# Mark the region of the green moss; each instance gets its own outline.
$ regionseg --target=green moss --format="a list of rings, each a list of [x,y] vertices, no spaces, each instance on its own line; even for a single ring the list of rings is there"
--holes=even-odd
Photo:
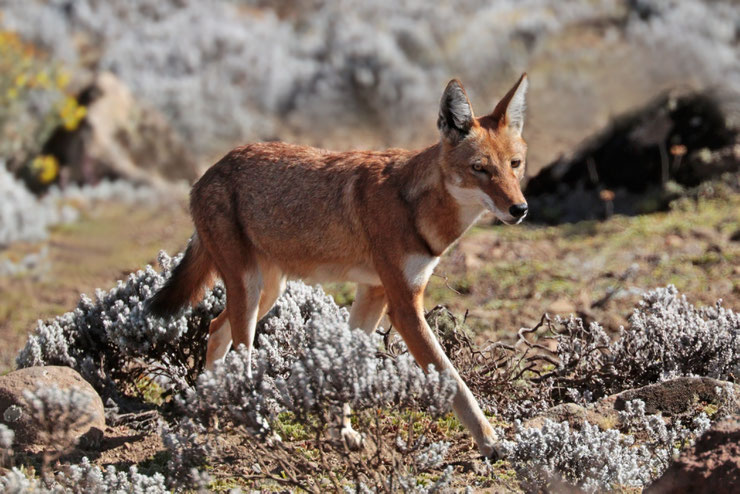
[[[279,414],[274,426],[275,431],[284,441],[304,441],[310,439],[312,435],[310,428],[303,423],[298,421],[292,412],[284,412]]]
[[[243,486],[244,484],[240,482],[240,479],[236,477],[226,477],[224,478],[218,478],[211,481],[208,485],[208,490],[215,492],[228,492],[239,487]]]
[[[706,404],[702,409],[702,410],[707,416],[711,417],[715,415],[719,410],[719,408],[717,405],[710,403],[711,404]]]
[[[333,297],[335,302],[341,307],[348,307],[354,302],[355,296],[355,285],[352,283],[329,283],[321,285],[325,292]]]
[[[439,428],[439,432],[446,436],[450,435],[451,433],[464,431],[465,429],[461,422],[457,418],[454,414],[451,412],[446,415],[437,419],[435,422],[436,426]]]
[[[139,394],[144,400],[146,402],[158,406],[163,403],[163,394],[164,390],[153,380],[145,376],[141,376],[136,382],[136,389]]]

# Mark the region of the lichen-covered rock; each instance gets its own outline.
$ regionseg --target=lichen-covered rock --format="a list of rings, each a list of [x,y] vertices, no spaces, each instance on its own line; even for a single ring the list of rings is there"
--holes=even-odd
[[[16,370],[0,378],[0,421],[15,432],[15,444],[26,446],[36,444],[41,438],[42,431],[38,429],[34,414],[33,404],[27,399],[28,392],[33,393],[40,389],[55,387],[61,390],[75,389],[86,398],[86,412],[90,419],[73,425],[72,431],[76,436],[93,442],[100,439],[105,429],[105,415],[103,403],[95,389],[74,370],[63,366],[40,366]]]
[[[740,385],[705,377],[679,377],[670,380],[624,391],[615,396],[615,409],[624,410],[624,403],[637,399],[645,403],[646,413],[661,413],[665,415],[680,415],[691,411],[698,403],[703,402],[725,407],[727,413],[737,413],[740,394]]]
[[[605,409],[598,411],[572,403],[565,403],[554,406],[529,420],[524,423],[524,427],[535,428],[541,429],[544,425],[546,420],[554,422],[567,422],[573,430],[580,430],[584,422],[599,426],[603,430],[612,428],[617,420],[617,411]]]
[[[699,439],[691,449],[687,451],[655,482],[643,492],[650,494],[663,494],[684,492],[720,494],[736,492],[740,483],[740,416],[737,415],[716,424],[703,435]]]

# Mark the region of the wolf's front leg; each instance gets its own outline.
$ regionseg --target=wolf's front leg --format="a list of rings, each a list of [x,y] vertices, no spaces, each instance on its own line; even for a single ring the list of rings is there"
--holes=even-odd
[[[412,284],[403,273],[395,273],[390,269],[385,272],[384,284],[389,303],[389,316],[393,325],[401,335],[418,364],[426,371],[431,363],[438,371],[447,370],[455,377],[458,387],[453,403],[453,408],[457,416],[473,437],[482,455],[489,457],[498,456],[501,452],[497,446],[498,439],[494,431],[471,392],[443,351],[431,329],[425,320],[423,305],[423,295],[426,279],[420,284]]]

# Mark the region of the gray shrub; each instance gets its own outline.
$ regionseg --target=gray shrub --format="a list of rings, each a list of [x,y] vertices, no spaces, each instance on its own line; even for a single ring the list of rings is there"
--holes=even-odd
[[[75,310],[38,324],[36,329],[17,357],[16,362],[19,368],[40,365],[65,365],[76,369],[105,397],[119,398],[126,388],[135,387],[137,378],[143,376],[157,376],[164,387],[179,390],[190,386],[197,376],[204,357],[204,345],[210,320],[224,308],[224,292],[220,286],[208,292],[201,303],[165,320],[152,317],[144,313],[144,303],[164,282],[178,258],[173,259],[161,252],[159,260],[163,270],[160,274],[150,266],[131,274],[109,291],[97,290],[94,300],[84,294]]]
[[[45,480],[27,477],[25,473],[15,468],[0,479],[0,486],[3,492],[10,494],[72,494],[81,492],[95,494],[163,494],[171,492],[166,488],[164,477],[160,474],[155,474],[151,476],[140,474],[135,466],[130,467],[128,471],[118,471],[113,465],[103,469],[91,464],[87,458],[83,458],[80,464],[67,466],[63,471],[57,473],[53,479]]]
[[[449,412],[456,387],[455,379],[447,373],[440,373],[432,368],[425,374],[407,353],[394,358],[379,355],[380,338],[348,328],[348,311],[339,307],[319,287],[310,287],[298,282],[291,282],[273,309],[258,326],[259,342],[253,360],[253,379],[248,379],[246,369],[246,353],[242,351],[231,352],[211,371],[204,372],[198,379],[195,387],[187,391],[181,399],[182,411],[202,419],[217,416],[251,428],[255,432],[264,432],[265,420],[285,410],[301,416],[311,413],[320,413],[348,402],[356,410],[376,407],[411,408],[418,407],[436,416]]]
[[[557,355],[560,367],[550,378],[563,383],[570,387],[570,399],[578,397],[587,402],[604,395],[681,376],[703,376],[733,382],[740,373],[740,314],[723,307],[720,300],[714,306],[697,308],[680,295],[673,285],[648,291],[629,319],[629,327],[623,328],[618,339],[612,341],[598,322],[585,326],[582,320],[574,317],[564,320],[558,320],[559,326],[556,330],[558,344]]]
[[[624,411],[620,413],[621,427],[633,433],[640,432],[648,438],[636,446],[634,437],[616,429],[602,430],[597,426],[584,422],[580,430],[573,430],[567,422],[559,423],[546,419],[542,428],[524,428],[518,420],[513,441],[506,441],[505,445],[510,462],[526,482],[534,488],[544,488],[554,477],[590,492],[600,492],[621,487],[643,487],[661,475],[680,449],[709,428],[709,419],[704,413],[698,414],[687,426],[676,420],[669,425],[658,415],[646,416],[644,402],[636,400],[628,403]]]
[[[229,353],[212,371],[200,373],[209,321],[224,308],[223,288],[216,286],[200,304],[164,321],[143,315],[143,302],[165,281],[177,259],[161,255],[162,274],[149,267],[131,275],[108,292],[98,291],[95,301],[84,296],[75,311],[40,324],[18,357],[19,366],[58,364],[74,367],[99,389],[117,399],[142,376],[152,377],[175,393],[174,405],[163,416],[170,422],[162,430],[165,446],[172,452],[168,485],[204,486],[208,477],[195,469],[219,452],[211,440],[213,426],[227,424],[245,428],[263,455],[281,451],[284,460],[290,456],[271,435],[280,412],[289,412],[307,424],[318,418],[320,428],[348,402],[358,414],[380,408],[423,409],[435,417],[449,411],[456,387],[453,377],[432,369],[425,374],[408,355],[402,342],[383,349],[382,337],[348,329],[348,311],[338,307],[321,289],[291,282],[272,310],[258,325],[251,379],[247,377],[247,360],[243,347]],[[613,342],[598,323],[587,326],[577,318],[557,321],[549,334],[558,340],[556,368],[536,381],[530,376],[504,373],[500,379],[519,375],[516,388],[491,385],[504,382],[475,372],[485,351],[460,370],[474,384],[473,391],[490,402],[500,401],[496,394],[517,388],[534,394],[529,408],[516,408],[519,417],[535,411],[538,406],[563,401],[591,402],[603,395],[681,375],[700,375],[733,382],[738,371],[740,321],[736,313],[719,305],[696,309],[671,286],[648,292],[617,339]],[[643,405],[635,401],[621,414],[620,430],[603,431],[586,423],[580,430],[572,430],[568,424],[547,422],[541,430],[518,428],[507,446],[512,462],[526,481],[538,486],[555,476],[588,490],[606,489],[616,485],[643,486],[666,468],[676,451],[708,426],[708,418],[700,415],[690,424],[645,415]],[[390,449],[404,458],[404,467],[394,471],[393,486],[434,490],[444,485],[452,471],[448,469],[437,484],[423,487],[414,482],[420,472],[442,466],[446,445],[417,437],[412,444],[391,444]],[[463,365],[467,357],[441,332],[442,344]],[[82,466],[64,475],[113,476],[93,468]],[[2,480],[7,487],[30,481],[14,470]],[[637,446],[629,432],[649,438]],[[135,475],[118,473],[114,475],[132,483]],[[572,392],[556,396],[555,390],[569,388]],[[513,346],[512,363],[520,361]],[[358,479],[358,489],[370,478]]]
[[[62,389],[54,385],[40,387],[34,391],[26,390],[22,394],[30,408],[30,414],[38,437],[38,441],[47,448],[47,455],[49,449],[56,450],[57,456],[76,445],[79,439],[79,430],[91,423],[93,419],[92,399],[90,395],[76,388]]]

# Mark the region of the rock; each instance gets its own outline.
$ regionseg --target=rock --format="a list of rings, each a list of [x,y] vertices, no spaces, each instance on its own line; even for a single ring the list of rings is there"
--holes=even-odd
[[[659,383],[624,391],[614,396],[614,407],[618,410],[623,410],[625,402],[638,399],[645,402],[646,413],[651,414],[660,413],[671,416],[680,415],[691,411],[698,402],[704,402],[718,404],[726,400],[723,391],[727,385],[734,386],[736,396],[740,397],[740,386],[723,381],[704,377],[679,377]],[[738,410],[738,402],[726,404],[730,407],[727,412],[734,413]]]
[[[644,493],[653,494],[684,493],[697,493],[720,494],[737,492],[740,485],[740,416],[736,416],[717,423],[699,438],[693,447],[683,453],[675,463],[657,480],[645,489]]]
[[[525,193],[530,206],[527,221],[557,223],[606,218],[612,214],[639,214],[663,208],[686,187],[693,187],[706,180],[740,170],[740,160],[736,151],[739,141],[737,129],[732,126],[729,110],[713,92],[682,92],[674,91],[657,98],[641,108],[617,118],[603,131],[584,141],[583,145],[569,156],[564,156],[541,170],[527,182]]]
[[[105,427],[105,413],[102,400],[94,388],[73,369],[65,366],[45,366],[20,369],[0,377],[0,421],[15,431],[15,444],[26,446],[34,445],[38,439],[38,432],[34,429],[28,404],[23,396],[25,390],[34,391],[42,386],[55,385],[61,389],[76,388],[91,397],[90,411],[92,415],[92,421],[79,429],[76,434],[88,443],[96,443],[102,438]]]
[[[91,85],[84,89],[78,98],[87,108],[87,114],[76,129],[69,130],[59,126],[43,147],[42,154],[54,155],[61,166],[60,174],[63,181],[71,181],[79,183],[94,183],[104,178],[121,178],[148,185],[165,186],[169,181],[185,180],[192,183],[201,173],[193,156],[183,141],[159,112],[135,100],[128,88],[112,74],[104,72],[98,75]]]
[[[560,315],[568,315],[576,312],[577,309],[575,304],[566,298],[559,298],[550,304],[547,309],[547,312]]]
[[[541,428],[544,424],[545,419],[557,422],[567,421],[572,428],[578,430],[582,427],[584,421],[598,426],[604,430],[613,428],[617,423],[618,418],[616,412],[608,412],[603,414],[591,409],[588,409],[573,403],[564,403],[551,408],[524,423],[524,427]]]
[[[645,402],[646,414],[661,414],[665,416],[677,416],[696,413],[696,405],[702,402],[721,405],[724,413],[740,413],[737,399],[730,401],[723,390],[729,385],[734,387],[735,395],[740,397],[740,386],[723,381],[702,377],[680,377],[663,382],[625,391],[601,399],[594,404],[585,407],[572,403],[566,403],[555,406],[530,419],[523,424],[527,427],[541,428],[546,418],[556,422],[567,421],[573,429],[580,429],[585,420],[605,430],[613,428],[619,424],[619,411],[625,410],[625,403],[632,400],[639,399]]]

